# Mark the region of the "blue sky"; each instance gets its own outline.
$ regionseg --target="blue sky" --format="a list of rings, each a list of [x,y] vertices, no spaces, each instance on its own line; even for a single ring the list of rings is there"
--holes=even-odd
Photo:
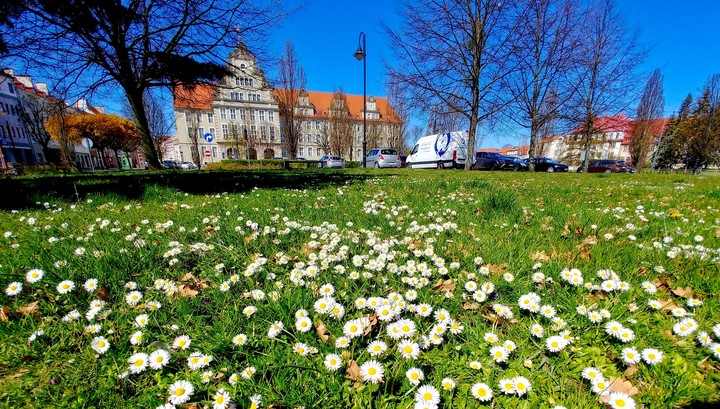
[[[285,41],[291,41],[306,72],[308,90],[331,91],[340,87],[348,94],[362,94],[362,64],[351,55],[357,49],[359,32],[364,31],[367,37],[367,86],[369,95],[385,96],[383,58],[391,58],[391,51],[379,22],[384,21],[392,26],[400,23],[397,13],[398,2],[391,0],[367,0],[363,2],[349,2],[329,0],[306,0],[305,6],[274,31],[271,40],[271,52],[278,57],[283,53]],[[663,76],[667,115],[672,114],[689,92],[696,95],[709,76],[720,71],[720,30],[717,25],[720,14],[720,0],[687,0],[683,2],[664,0],[618,0],[618,4],[630,26],[638,29],[641,42],[650,48],[650,53],[641,68],[648,72],[660,67]],[[494,135],[483,139],[482,148],[522,143],[522,135]],[[268,74],[274,73],[274,67],[265,67]]]

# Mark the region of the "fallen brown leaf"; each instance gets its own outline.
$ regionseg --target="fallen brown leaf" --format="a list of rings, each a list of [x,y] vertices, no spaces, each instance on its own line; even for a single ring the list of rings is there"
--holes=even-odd
[[[684,298],[690,298],[692,295],[692,289],[689,287],[677,287],[671,292],[677,296]]]
[[[564,238],[568,237],[570,234],[570,227],[569,223],[565,223],[563,230],[561,234],[561,237]]]
[[[377,315],[374,313],[368,317],[370,321],[370,325],[364,330],[364,335],[368,335],[372,330],[374,326],[378,324],[378,319]]]
[[[507,319],[499,316],[495,314],[483,314],[482,317],[491,322],[494,324],[501,325],[505,323],[516,324],[518,321],[515,319]]]
[[[636,274],[640,276],[647,276],[648,272],[649,274],[649,270],[646,266],[642,266],[638,271]]]
[[[107,287],[101,286],[97,292],[97,294],[98,298],[104,301],[107,301],[109,297],[109,291]]]
[[[479,308],[479,304],[477,303],[467,302],[462,305],[463,310],[472,311],[477,311]]]
[[[587,246],[583,246],[580,250],[579,256],[580,254],[581,259],[586,260],[590,260],[591,258],[591,248]]]
[[[39,304],[38,300],[17,309],[17,312],[23,315],[30,315],[35,313]]]
[[[489,264],[488,267],[491,273],[499,275],[501,275],[505,272],[503,271],[508,268],[508,264],[506,263],[500,264],[502,265]]]
[[[716,238],[720,238],[720,229],[718,229],[717,231],[716,229],[715,236]]]
[[[357,382],[361,382],[360,373],[360,368],[357,364],[355,360],[351,360],[350,362],[349,360],[348,366],[346,371],[348,375],[351,380]]]
[[[315,328],[317,333],[321,340],[327,344],[331,343],[330,342],[329,339],[329,335],[328,331],[323,322],[318,320],[315,324]]]
[[[550,257],[543,251],[539,252],[536,252],[531,255],[531,259],[535,261],[549,261],[550,259]]]
[[[446,292],[451,292],[455,290],[456,286],[456,284],[450,279],[445,280],[439,279],[437,283],[431,289]]]
[[[194,298],[199,292],[186,285],[180,284],[178,287],[178,294],[183,297],[188,298]]]
[[[670,311],[676,308],[678,308],[678,305],[674,303],[674,301],[670,299],[662,299],[658,300],[662,306],[662,310],[665,311]]]
[[[589,236],[585,238],[581,244],[584,245],[594,245],[598,243],[597,237],[595,236]]]
[[[634,375],[638,370],[638,366],[636,365],[631,365],[624,371],[623,376],[626,379],[628,379]]]
[[[6,322],[9,320],[8,315],[10,311],[9,310],[7,307],[1,307],[0,310],[0,322]]]

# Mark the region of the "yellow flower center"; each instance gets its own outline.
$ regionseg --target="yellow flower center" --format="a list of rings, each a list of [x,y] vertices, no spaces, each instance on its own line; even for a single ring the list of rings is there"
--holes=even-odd
[[[175,395],[177,396],[181,396],[185,394],[185,389],[183,388],[178,388],[177,390],[176,388]]]
[[[483,397],[487,395],[487,391],[484,388],[480,388],[482,389],[479,389],[478,394],[479,396]]]
[[[433,400],[432,399],[432,394],[428,392],[427,392],[423,395],[423,399],[427,401]]]
[[[418,374],[414,373],[411,376],[412,379],[414,380],[418,380],[419,378]]]
[[[404,347],[403,351],[407,353],[411,353],[412,352],[412,348],[409,346],[405,346],[407,347]]]
[[[350,327],[351,332],[353,332],[357,331],[358,327],[357,329],[357,326],[354,325]]]
[[[218,404],[223,404],[225,399],[223,395],[219,395],[216,399],[215,402]]]
[[[159,355],[159,356],[156,357],[156,362],[160,363],[163,362],[163,357]]]
[[[135,366],[139,367],[143,365],[143,360],[139,359],[137,359],[134,364],[135,364]]]
[[[376,369],[371,367],[371,368],[368,369],[368,374],[373,375],[375,375],[377,371]]]
[[[105,346],[105,342],[101,341],[98,343],[98,347],[103,348]]]
[[[554,341],[551,344],[552,347],[554,348],[558,347],[558,342]]]

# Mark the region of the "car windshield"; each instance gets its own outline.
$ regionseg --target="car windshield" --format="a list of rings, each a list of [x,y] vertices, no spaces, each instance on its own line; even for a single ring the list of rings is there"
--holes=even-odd
[[[381,152],[381,154],[390,155],[397,155],[397,151],[393,149],[382,149]]]

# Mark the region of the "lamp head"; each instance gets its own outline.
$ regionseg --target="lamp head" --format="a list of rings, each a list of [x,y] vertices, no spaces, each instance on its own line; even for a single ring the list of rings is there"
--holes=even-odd
[[[359,61],[362,61],[365,57],[366,55],[364,50],[359,46],[356,52],[353,54],[355,58]]]

